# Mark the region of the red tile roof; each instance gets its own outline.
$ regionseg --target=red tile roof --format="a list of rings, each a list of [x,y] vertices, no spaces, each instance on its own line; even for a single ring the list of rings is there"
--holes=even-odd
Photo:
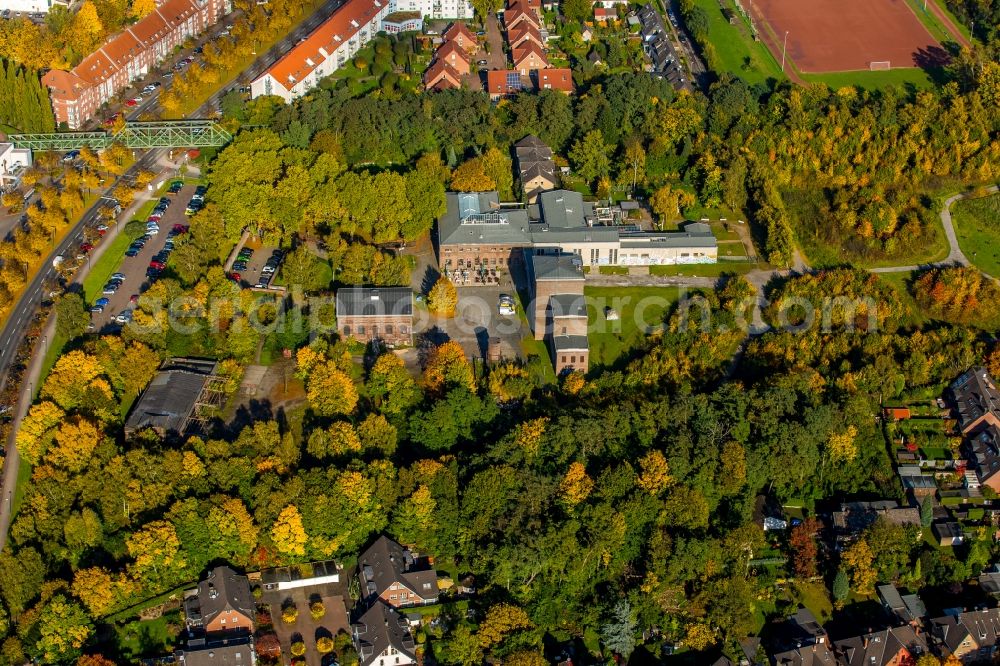
[[[435,53],[435,59],[445,61],[461,72],[468,73],[471,68],[471,59],[467,52],[455,41],[446,41]]]
[[[574,85],[572,77],[572,70],[567,68],[552,68],[536,70],[536,78],[538,89],[549,89],[572,93],[574,89]]]
[[[516,69],[520,67],[519,66],[534,55],[536,62],[542,62],[542,68],[548,68],[548,62],[544,50],[538,45],[529,40],[519,47],[512,50],[512,59]],[[536,70],[536,67],[531,68]]]
[[[516,48],[526,39],[532,40],[537,44],[541,46],[543,45],[541,34],[537,27],[527,22],[522,22],[508,31],[508,42],[512,48]]]
[[[442,90],[452,88],[459,88],[461,85],[461,74],[453,67],[444,60],[438,59],[426,70],[424,77],[424,84],[427,89]]]
[[[517,87],[512,87],[508,85],[509,77],[507,76],[517,73],[512,70],[491,70],[487,72],[487,92],[492,95],[506,95],[515,93],[521,90],[520,79]]]
[[[387,0],[348,0],[338,10],[303,41],[277,61],[268,71],[277,82],[289,89],[296,83],[305,79],[331,54],[342,44],[359,32],[361,27],[369,22],[386,6]],[[324,56],[320,49],[328,55]]]
[[[504,13],[504,23],[506,28],[510,29],[517,25],[522,21],[526,21],[539,28],[540,26],[537,14],[525,4],[519,1],[509,6]]]
[[[464,49],[470,52],[475,52],[478,48],[477,38],[473,32],[468,28],[464,22],[455,22],[450,25],[443,35],[444,41],[455,41]]]

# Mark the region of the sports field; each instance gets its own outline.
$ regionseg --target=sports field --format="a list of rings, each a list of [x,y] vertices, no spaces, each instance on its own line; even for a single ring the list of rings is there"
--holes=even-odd
[[[762,36],[779,61],[787,33],[786,59],[801,73],[820,73],[869,70],[871,63],[889,61],[893,69],[911,67],[930,67],[942,64],[947,57],[946,53],[917,17],[905,0],[754,0],[750,6]]]

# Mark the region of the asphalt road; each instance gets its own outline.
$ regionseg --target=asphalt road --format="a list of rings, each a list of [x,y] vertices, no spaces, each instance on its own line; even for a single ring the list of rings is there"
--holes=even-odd
[[[43,296],[43,283],[56,277],[51,264],[53,258],[66,252],[81,241],[85,226],[94,222],[102,204],[98,202],[86,211],[74,228],[47,258],[43,268],[33,278],[10,315],[0,334],[0,383],[6,378],[16,357],[17,346],[28,330],[35,309],[39,306]],[[249,68],[223,86],[191,115],[195,118],[206,117],[218,109],[221,96],[240,80],[251,80],[268,68],[281,56],[324,21],[342,4],[343,0],[335,0],[325,4],[265,53],[260,55]],[[12,437],[8,443],[0,487],[0,549],[4,548],[11,518],[11,509],[20,460]],[[157,162],[167,149],[154,149],[144,153],[123,177],[132,177],[141,169],[153,170]],[[154,94],[139,106],[125,111],[130,119],[148,110],[156,111],[158,96]],[[78,281],[89,271],[89,265],[85,264],[78,270]],[[200,41],[204,42],[213,39],[223,24],[219,24],[218,28]],[[37,376],[25,378],[30,384],[37,380]],[[106,193],[110,193],[116,183],[110,183]],[[223,23],[229,23],[233,17],[228,17]],[[146,82],[139,82],[139,89],[144,86]],[[110,232],[104,242],[110,242]],[[167,228],[161,225],[164,235]]]

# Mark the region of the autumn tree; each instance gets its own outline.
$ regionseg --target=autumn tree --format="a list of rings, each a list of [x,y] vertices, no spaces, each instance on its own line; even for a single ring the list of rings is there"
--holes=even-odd
[[[446,317],[450,317],[454,316],[458,301],[457,291],[450,279],[445,276],[441,276],[431,289],[428,295],[427,304],[430,311]]]
[[[181,544],[174,527],[169,521],[159,520],[147,524],[126,539],[127,551],[134,561],[132,567],[136,574],[142,577],[158,578],[167,571],[183,568],[186,564],[185,557],[181,550]]]
[[[375,362],[369,374],[367,385],[368,395],[373,399],[380,410],[388,414],[398,414],[404,412],[420,400],[420,389],[400,358],[393,354],[382,354]]]
[[[565,475],[560,483],[560,494],[563,502],[570,508],[574,507],[583,501],[586,500],[593,488],[593,480],[589,477],[583,464],[578,462],[574,462],[569,467]]]
[[[479,626],[478,639],[483,648],[489,648],[496,645],[513,632],[530,628],[534,625],[523,609],[507,603],[500,603],[492,606],[486,611],[485,617]]]
[[[789,549],[792,555],[793,570],[796,577],[805,579],[814,578],[817,574],[817,558],[818,550],[814,536],[820,526],[814,518],[807,518],[791,529],[789,540]]]
[[[874,555],[867,541],[861,539],[850,546],[842,553],[842,563],[851,572],[851,587],[862,594],[870,592],[878,577],[877,571],[874,566]]]
[[[498,402],[505,403],[522,400],[529,397],[535,386],[530,373],[522,366],[512,363],[502,363],[491,367],[487,385],[489,391]]]
[[[272,528],[271,536],[277,550],[284,554],[294,556],[304,556],[307,537],[302,521],[301,513],[295,505],[288,505],[281,511]]]
[[[425,365],[423,377],[425,386],[432,392],[439,392],[454,387],[464,387],[470,390],[475,390],[475,380],[472,367],[465,354],[464,350],[458,342],[451,340],[440,345],[431,352]]]
[[[637,483],[639,487],[655,497],[661,494],[667,487],[673,483],[673,479],[670,474],[668,464],[663,454],[657,450],[651,450],[639,462],[641,471]]]
[[[72,472],[79,472],[90,463],[93,452],[104,435],[101,431],[93,422],[78,416],[63,422],[54,435],[54,446],[50,447],[45,460],[51,464],[65,468]]]
[[[315,366],[307,381],[307,398],[310,404],[317,414],[324,416],[332,416],[340,414],[349,414],[353,412],[358,402],[358,393],[353,381],[340,369],[334,361],[326,361]]]
[[[656,189],[650,199],[650,205],[653,211],[658,216],[661,229],[667,223],[678,219],[681,215],[681,210],[694,204],[696,200],[692,194],[684,190],[675,188],[668,184]]]
[[[45,663],[57,663],[75,660],[79,655],[83,646],[94,632],[93,626],[83,609],[75,602],[60,594],[51,598],[45,605],[38,616],[38,629],[39,635],[37,647]]]

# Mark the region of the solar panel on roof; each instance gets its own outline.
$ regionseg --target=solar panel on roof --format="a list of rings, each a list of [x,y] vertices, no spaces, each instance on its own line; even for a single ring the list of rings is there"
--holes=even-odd
[[[507,71],[507,88],[510,90],[522,90],[520,75],[517,71]]]

